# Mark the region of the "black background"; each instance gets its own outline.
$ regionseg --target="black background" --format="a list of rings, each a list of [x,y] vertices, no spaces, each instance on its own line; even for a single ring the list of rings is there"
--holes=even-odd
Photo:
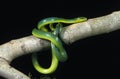
[[[0,2],[1,5],[0,10],[0,28],[1,26],[0,33],[1,38],[0,40],[0,44],[2,44],[9,41],[13,39],[19,38],[30,35],[33,28],[36,27],[39,20],[44,18],[53,16],[67,18],[72,18],[80,16],[84,16],[88,18],[93,18],[103,16],[111,13],[112,12],[120,10],[120,1],[118,0],[99,0],[94,1],[90,0],[77,0],[79,1],[73,0],[58,0],[54,1],[50,0],[46,0],[42,1],[42,0],[37,1],[33,0],[29,1],[23,1],[21,0],[11,1],[12,0],[8,1]],[[94,72],[102,71],[103,67],[105,66],[101,64],[111,63],[112,64],[120,64],[120,58],[119,54],[120,50],[119,43],[120,38],[119,37],[120,32],[118,29],[117,31],[111,32],[111,33],[94,36],[84,39],[78,41],[70,45],[65,45],[67,53],[68,51],[69,58],[67,62],[61,63],[60,63],[58,68],[56,72],[52,74],[48,75],[52,78],[61,79],[65,79],[69,77],[73,78],[73,79],[85,77],[93,77],[98,74]],[[27,55],[20,57],[13,61],[11,64],[13,66],[27,75],[30,71],[33,76],[34,77],[38,78],[43,74],[41,74],[34,70],[34,69],[31,62],[31,55]],[[46,62],[47,55],[51,55],[47,53],[44,55],[39,55],[39,56],[44,58],[41,62]],[[92,70],[94,75],[88,75],[90,74]],[[51,51],[46,51],[49,52]]]

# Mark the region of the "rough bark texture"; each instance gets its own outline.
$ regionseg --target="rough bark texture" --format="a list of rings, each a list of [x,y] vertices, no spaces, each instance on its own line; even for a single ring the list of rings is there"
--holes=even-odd
[[[19,56],[27,54],[32,53],[43,50],[45,50],[45,49],[50,47],[50,45],[49,41],[44,40],[36,38],[31,35],[32,36],[28,36],[21,38],[13,40],[11,40],[11,41],[0,46],[0,76],[2,76],[8,79],[31,79],[16,69],[12,67],[9,65],[11,61],[17,57],[19,57]],[[112,32],[112,31],[120,29],[120,11],[116,11],[118,12],[115,12],[111,14],[104,16],[96,18],[90,19],[85,22],[74,24],[71,25],[64,28],[63,29],[60,36],[61,36],[61,38],[66,44],[75,42],[76,41],[87,37],[96,35],[104,33]]]

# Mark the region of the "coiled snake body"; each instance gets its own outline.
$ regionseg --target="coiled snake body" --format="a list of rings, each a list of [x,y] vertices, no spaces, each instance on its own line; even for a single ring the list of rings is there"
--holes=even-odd
[[[51,43],[52,56],[52,60],[51,64],[49,68],[44,68],[40,66],[37,60],[37,56],[35,52],[32,56],[32,62],[35,69],[39,72],[45,74],[49,74],[55,71],[58,65],[59,60],[60,61],[63,62],[67,60],[68,57],[66,52],[64,48],[63,47],[62,43],[58,36],[59,36],[59,34],[62,28],[62,23],[68,23],[66,24],[75,23],[82,22],[88,20],[84,17],[80,17],[72,19],[68,19],[53,17],[49,17],[51,18],[46,18],[41,20],[38,24],[37,30],[35,27],[35,30],[34,28],[32,32],[33,36],[44,39],[49,40]],[[49,29],[46,28],[47,25],[51,28]],[[55,27],[54,29],[54,24],[56,24]]]

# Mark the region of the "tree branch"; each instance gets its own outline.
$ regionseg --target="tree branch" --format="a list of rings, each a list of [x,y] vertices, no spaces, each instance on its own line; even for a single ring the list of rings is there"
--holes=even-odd
[[[111,14],[104,16],[96,18],[90,19],[85,22],[74,24],[73,24],[68,27],[66,27],[62,30],[61,35],[62,40],[66,43],[72,43],[76,41],[87,37],[96,35],[106,33],[112,32],[112,31],[120,29],[120,11],[115,11],[117,12],[114,12]]]
[[[31,79],[16,69],[12,67],[9,65],[12,60],[19,56],[40,51],[44,50],[50,47],[50,45],[49,41],[48,41],[34,37],[31,35],[32,36],[28,36],[21,38],[13,40],[0,46],[0,64],[1,62],[0,69],[0,75],[6,78],[11,79]],[[60,35],[62,40],[67,44],[70,43],[72,43],[78,40],[88,37],[100,34],[112,32],[112,31],[120,29],[120,11],[116,11],[108,15],[96,18],[90,19],[85,22],[73,24],[69,26],[63,28]]]

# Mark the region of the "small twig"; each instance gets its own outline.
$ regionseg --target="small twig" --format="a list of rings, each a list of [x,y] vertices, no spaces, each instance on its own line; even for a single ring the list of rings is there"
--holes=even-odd
[[[19,71],[18,70],[14,68],[9,65],[11,61],[17,57],[19,57],[19,56],[35,52],[43,50],[45,50],[45,49],[50,47],[50,45],[49,41],[44,40],[36,38],[37,37],[30,36],[26,36],[28,37],[25,37],[13,40],[0,46],[0,76],[2,76],[8,79],[30,79],[30,78]],[[97,35],[99,34],[112,32],[112,31],[120,29],[120,11],[116,11],[118,12],[115,12],[111,14],[104,16],[96,18],[90,19],[88,21],[80,23],[69,25],[71,26],[64,27],[62,31],[60,37],[61,35],[61,38],[66,44],[75,42],[75,41],[91,36]]]

